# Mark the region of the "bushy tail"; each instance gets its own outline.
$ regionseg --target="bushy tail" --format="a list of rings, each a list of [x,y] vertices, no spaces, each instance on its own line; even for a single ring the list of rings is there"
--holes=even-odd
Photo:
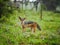
[[[42,29],[40,27],[37,23],[37,27],[40,31]]]

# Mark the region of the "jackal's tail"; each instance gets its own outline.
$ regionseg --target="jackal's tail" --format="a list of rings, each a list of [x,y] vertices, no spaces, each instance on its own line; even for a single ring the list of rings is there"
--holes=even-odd
[[[40,31],[42,29],[40,27],[37,23],[37,27]]]

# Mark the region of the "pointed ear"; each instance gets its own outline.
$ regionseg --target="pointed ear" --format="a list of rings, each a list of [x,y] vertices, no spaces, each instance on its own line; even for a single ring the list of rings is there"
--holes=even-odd
[[[19,16],[20,21],[21,19],[21,17]]]

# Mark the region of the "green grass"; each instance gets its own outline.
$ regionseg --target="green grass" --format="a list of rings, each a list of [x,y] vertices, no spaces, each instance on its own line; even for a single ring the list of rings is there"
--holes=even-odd
[[[8,14],[10,15],[7,19],[4,15],[0,20],[0,45],[60,45],[60,14],[59,13],[55,13],[47,11],[43,11],[43,18],[41,21],[40,17],[40,13],[35,11],[31,11],[25,10],[27,11],[21,11],[19,12],[15,11],[14,14]],[[17,17],[19,16],[24,17],[27,19],[25,20],[30,20],[38,23],[40,26],[42,30],[40,31],[37,29],[35,33],[32,33],[30,29],[28,28],[27,27],[26,32],[23,33],[22,30],[19,18]]]

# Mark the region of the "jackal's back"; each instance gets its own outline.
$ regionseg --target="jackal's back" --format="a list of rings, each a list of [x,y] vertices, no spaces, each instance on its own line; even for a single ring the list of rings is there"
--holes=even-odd
[[[31,21],[25,21],[23,26],[26,27],[32,27],[33,26],[35,22]]]
[[[33,24],[35,22],[31,21],[25,21],[24,24]]]

